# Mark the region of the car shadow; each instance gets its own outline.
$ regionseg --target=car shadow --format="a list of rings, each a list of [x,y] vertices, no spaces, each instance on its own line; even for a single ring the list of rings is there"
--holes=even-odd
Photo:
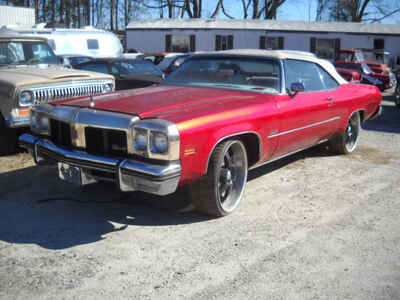
[[[380,132],[395,133],[400,133],[400,110],[394,104],[394,95],[384,96],[384,100],[381,105],[383,109],[382,114],[373,120],[369,120],[361,125],[364,130],[378,131]]]
[[[248,176],[248,181],[251,181],[270,173],[301,160],[308,158],[315,157],[320,157],[335,156],[338,154],[333,153],[330,149],[327,143],[317,145],[310,148],[288,156],[256,168],[249,171]]]
[[[90,185],[83,188],[71,185],[59,180],[56,167],[39,167],[36,166],[0,174],[0,209],[2,217],[0,219],[0,240],[9,243],[26,243],[35,244],[48,249],[63,249],[85,244],[96,242],[105,238],[108,233],[124,230],[129,226],[171,226],[181,224],[188,224],[210,220],[210,218],[194,212],[189,203],[188,195],[186,189],[180,189],[173,194],[162,197],[137,192],[123,193],[116,189],[114,185],[106,183]]]

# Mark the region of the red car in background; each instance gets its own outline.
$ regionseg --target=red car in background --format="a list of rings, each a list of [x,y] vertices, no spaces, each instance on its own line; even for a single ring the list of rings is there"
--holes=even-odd
[[[352,69],[356,71],[360,69],[360,64],[367,64],[368,68],[361,66],[364,69],[366,69],[367,75],[371,76],[379,80],[383,83],[383,89],[385,90],[396,86],[396,78],[389,67],[385,64],[374,61],[366,61],[362,51],[357,49],[342,49],[338,51],[336,59],[334,62],[335,67],[339,65],[344,66],[347,69]]]

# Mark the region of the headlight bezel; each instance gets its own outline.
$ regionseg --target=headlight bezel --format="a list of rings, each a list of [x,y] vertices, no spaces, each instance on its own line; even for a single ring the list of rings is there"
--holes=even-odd
[[[160,119],[153,119],[140,121],[132,125],[132,128],[133,154],[139,155],[147,158],[163,160],[178,160],[179,158],[180,141],[178,128],[175,124],[169,121]],[[136,133],[146,134],[146,148],[138,148],[136,142]],[[156,146],[157,141],[155,139],[156,136],[165,138],[166,147],[161,147],[160,145]]]
[[[19,92],[18,97],[18,105],[21,107],[30,107],[34,105],[34,96],[32,91],[30,90],[23,90]],[[22,98],[24,94],[27,95],[29,95],[29,102],[23,101],[22,102]]]
[[[111,83],[105,83],[104,85],[103,83],[102,89],[102,93],[108,93],[113,91],[114,90],[113,88],[113,84]]]

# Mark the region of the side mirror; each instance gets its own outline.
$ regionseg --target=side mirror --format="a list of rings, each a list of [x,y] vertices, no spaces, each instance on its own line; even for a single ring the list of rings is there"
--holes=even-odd
[[[289,92],[288,90],[288,94],[293,98],[298,92],[303,92],[305,89],[304,85],[300,82],[295,82],[293,83],[292,83]]]

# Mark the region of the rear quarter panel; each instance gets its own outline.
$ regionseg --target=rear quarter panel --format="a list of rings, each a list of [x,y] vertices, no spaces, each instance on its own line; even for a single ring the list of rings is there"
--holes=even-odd
[[[368,119],[376,112],[380,105],[382,97],[380,92],[378,88],[372,85],[362,84],[344,84],[338,89],[335,104],[341,113],[342,114],[340,125],[339,132],[345,130],[347,126],[347,122],[351,114],[356,111],[362,111],[364,115],[364,121]]]

